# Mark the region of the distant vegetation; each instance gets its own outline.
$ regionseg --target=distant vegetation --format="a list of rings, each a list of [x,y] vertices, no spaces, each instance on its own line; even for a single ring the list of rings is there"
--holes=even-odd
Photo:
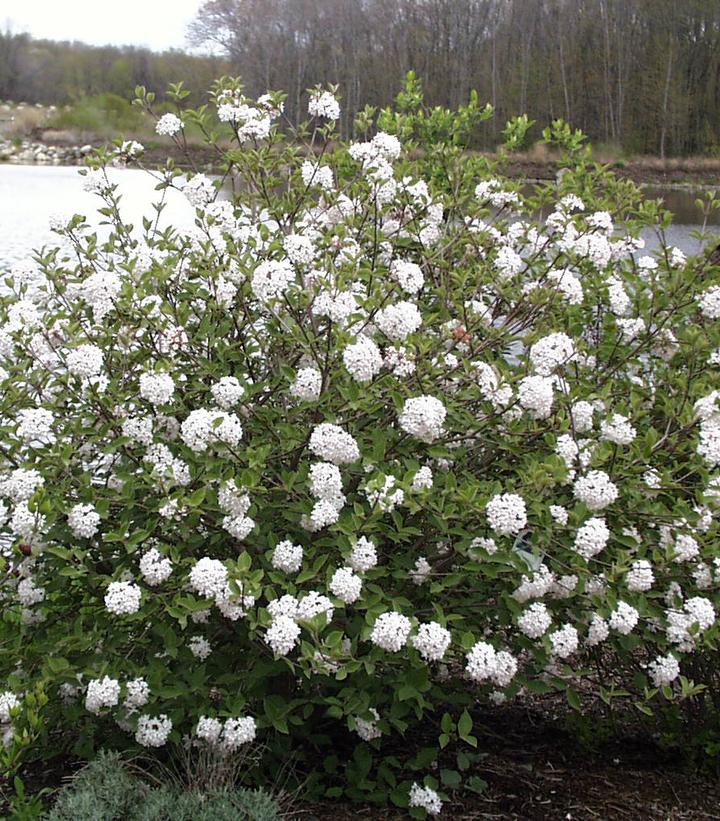
[[[214,78],[230,74],[242,77],[248,93],[256,96],[270,89],[287,90],[286,115],[295,127],[305,115],[303,91],[319,82],[336,81],[343,101],[342,135],[354,138],[354,117],[366,105],[387,106],[409,70],[421,77],[428,104],[458,108],[475,89],[481,102],[491,102],[497,114],[475,137],[475,148],[492,149],[501,142],[505,122],[520,110],[537,122],[527,135],[530,141],[538,139],[543,127],[560,117],[580,128],[611,155],[720,156],[720,2],[716,0],[380,0],[210,0],[203,4],[189,32],[192,44],[212,47],[217,56],[193,55],[176,50],[160,54],[134,47],[116,48],[33,40],[25,34],[0,33],[0,99],[73,106],[73,128],[97,130],[98,100],[103,124],[109,94],[128,99],[138,84],[158,94],[160,103],[169,82],[182,79],[191,93],[189,103],[198,104]]]
[[[61,105],[77,103],[85,98],[103,95],[110,109],[116,108],[110,94],[129,101],[137,85],[143,85],[162,94],[171,82],[183,78],[193,100],[199,103],[214,80],[229,71],[229,63],[221,57],[194,55],[175,50],[157,54],[145,48],[125,47],[92,47],[84,44],[31,39],[27,34],[0,31],[0,100],[11,100],[48,105]]]

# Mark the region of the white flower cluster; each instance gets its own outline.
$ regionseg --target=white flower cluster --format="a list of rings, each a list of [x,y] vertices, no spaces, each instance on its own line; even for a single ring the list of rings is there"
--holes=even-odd
[[[290,388],[290,394],[302,401],[315,401],[320,397],[322,382],[322,375],[320,371],[315,368],[309,367],[298,369],[294,382]]]
[[[533,367],[539,375],[548,376],[559,367],[572,362],[576,354],[575,347],[572,339],[563,333],[553,333],[539,340],[532,345],[529,352],[529,357]]]
[[[489,526],[499,535],[516,535],[522,531],[528,523],[525,503],[522,497],[513,493],[502,493],[494,496],[486,505],[486,514]]]
[[[346,604],[353,604],[361,596],[362,580],[350,567],[344,567],[336,570],[331,579],[329,585],[330,591],[338,598]]]
[[[701,312],[704,316],[712,320],[720,319],[720,286],[711,286],[701,294],[698,301]]]
[[[407,643],[412,626],[410,620],[405,616],[396,612],[386,612],[377,617],[370,635],[370,641],[377,646],[389,652],[399,652]]]
[[[304,551],[302,546],[293,544],[290,540],[283,540],[277,544],[272,553],[271,563],[274,568],[288,574],[293,574],[298,572],[302,565],[303,555]]]
[[[574,484],[573,493],[578,500],[584,503],[590,512],[602,510],[616,501],[619,493],[617,487],[610,479],[607,473],[601,470],[594,470],[589,472],[584,476],[577,479]]]
[[[589,560],[600,553],[606,547],[610,537],[610,532],[603,517],[592,517],[585,522],[576,532],[574,544],[574,548],[585,560]]]
[[[120,682],[105,675],[102,679],[93,679],[88,682],[86,693],[85,706],[88,711],[97,715],[105,708],[110,708],[118,705],[120,694]]]
[[[68,525],[75,536],[79,538],[92,538],[97,532],[99,528],[100,517],[92,504],[76,504],[70,511],[68,515]]]
[[[136,612],[140,609],[141,595],[141,589],[135,584],[131,582],[117,581],[109,584],[104,600],[106,609],[111,613],[115,615],[131,614]]]
[[[390,270],[390,274],[399,284],[403,290],[410,294],[415,294],[419,292],[424,284],[424,276],[421,267],[413,262],[402,260],[395,260],[391,263]]]
[[[356,540],[353,545],[351,554],[348,563],[352,569],[359,573],[366,572],[373,569],[377,564],[378,560],[376,548],[372,541],[363,536]]]
[[[385,306],[376,313],[375,322],[380,331],[392,341],[402,342],[410,335],[418,330],[422,324],[422,316],[416,304],[406,301],[402,301]]]
[[[142,373],[139,379],[139,392],[141,397],[156,407],[170,403],[174,395],[175,389],[175,385],[171,376],[166,373]]]
[[[253,294],[262,303],[267,303],[284,295],[295,281],[295,272],[291,263],[287,260],[265,260],[259,264],[252,275],[251,286]]]
[[[328,91],[317,90],[311,94],[308,106],[308,112],[311,117],[321,117],[335,122],[340,116],[340,106],[335,96]]]
[[[211,386],[211,395],[220,408],[225,410],[229,410],[238,404],[244,394],[244,389],[236,377],[229,376],[221,378]]]
[[[343,363],[352,377],[360,383],[369,383],[380,371],[383,365],[383,358],[377,345],[368,336],[361,335],[354,344],[347,346],[343,353]]]
[[[444,656],[451,643],[451,635],[449,631],[437,622],[430,622],[419,625],[417,632],[411,639],[411,643],[418,651],[425,661],[440,661]]]
[[[608,621],[610,628],[624,635],[628,634],[633,631],[639,620],[639,614],[637,609],[623,601],[619,601],[616,607],[611,613]]]
[[[547,607],[544,603],[536,602],[528,606],[518,618],[518,626],[522,633],[531,638],[536,639],[542,637],[547,631],[551,625],[552,619]]]
[[[399,416],[398,422],[402,430],[426,443],[432,443],[444,433],[444,425],[447,414],[446,408],[441,401],[431,396],[423,395],[407,399]]]
[[[680,675],[680,667],[677,659],[671,653],[664,656],[659,656],[652,662],[648,666],[648,671],[652,679],[653,686],[658,688],[670,686]]]
[[[357,461],[360,457],[360,452],[357,444],[351,435],[338,426],[330,423],[324,423],[317,425],[313,430],[309,442],[309,449],[316,456],[335,465],[348,464]]]
[[[439,815],[442,810],[442,801],[436,791],[429,787],[422,787],[416,783],[413,783],[410,789],[409,800],[409,806],[424,809],[428,815]]]
[[[156,124],[156,134],[164,136],[173,136],[181,131],[184,127],[182,120],[176,115],[172,113],[166,113],[159,118]]]
[[[362,740],[367,741],[372,741],[382,736],[382,730],[376,725],[380,720],[380,716],[376,709],[370,708],[369,712],[374,716],[374,720],[370,720],[359,717],[355,717],[356,731]]]
[[[164,746],[172,730],[172,721],[165,715],[163,714],[156,717],[153,716],[143,715],[138,718],[135,736],[136,742],[143,746],[157,748]]]
[[[503,650],[498,651],[490,644],[480,640],[471,648],[466,657],[466,672],[469,678],[478,683],[490,681],[499,687],[503,688],[508,686],[517,672],[517,660],[508,652]]]
[[[601,430],[602,438],[618,445],[628,445],[635,439],[637,434],[636,430],[630,423],[627,417],[616,413],[609,419],[601,423]]]
[[[66,363],[68,371],[75,376],[87,378],[98,376],[101,372],[103,368],[104,358],[101,349],[95,345],[89,344],[82,344],[68,352],[66,359]]]
[[[255,719],[249,716],[233,718],[227,718],[224,723],[216,718],[202,716],[198,721],[195,733],[198,738],[211,745],[219,747],[223,752],[233,752],[243,745],[255,741],[257,729]]]
[[[139,564],[139,568],[145,582],[152,587],[158,586],[169,578],[172,572],[172,563],[170,559],[164,556],[155,548],[151,548],[142,555]]]
[[[223,411],[212,411],[204,409],[198,409],[192,411],[181,425],[180,434],[184,443],[195,452],[202,452],[206,450],[212,445],[226,445],[234,447],[239,443],[243,435],[243,429],[239,418],[234,414]]]
[[[243,540],[251,533],[255,526],[255,521],[246,515],[251,505],[250,497],[242,488],[238,488],[234,480],[229,480],[221,484],[218,495],[218,502],[221,509],[227,514],[222,521],[223,528],[239,541]]]
[[[651,589],[655,581],[652,566],[650,562],[646,560],[635,560],[632,565],[626,576],[626,581],[629,592],[645,592]]]

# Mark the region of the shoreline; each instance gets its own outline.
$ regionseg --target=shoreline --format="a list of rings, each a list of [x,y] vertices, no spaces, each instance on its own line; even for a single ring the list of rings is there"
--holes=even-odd
[[[642,188],[662,187],[670,190],[687,191],[706,191],[720,188],[720,159],[698,157],[661,159],[656,157],[644,157],[623,161],[599,157],[594,160],[604,166],[619,178],[633,181]],[[39,140],[24,140],[18,145],[0,137],[0,165],[59,165],[63,166],[82,165],[84,159],[92,150],[109,145],[105,140],[90,141],[81,145]],[[556,178],[560,166],[554,158],[534,156],[532,152],[509,157],[503,172],[504,176],[530,184],[543,183]],[[183,169],[191,167],[184,156],[171,145],[159,145],[153,139],[146,147],[142,158],[145,165],[162,166],[172,157],[178,167]],[[217,153],[206,145],[190,145],[188,149],[192,165],[199,171],[212,172]],[[497,159],[497,154],[480,152],[489,159]]]

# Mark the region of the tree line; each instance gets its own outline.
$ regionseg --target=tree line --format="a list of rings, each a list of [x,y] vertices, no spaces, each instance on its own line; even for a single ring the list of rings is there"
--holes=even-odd
[[[200,104],[214,79],[230,71],[227,61],[220,56],[198,55],[176,50],[157,53],[145,48],[104,46],[98,47],[77,43],[36,40],[24,33],[13,33],[10,29],[0,32],[0,99],[57,105],[76,102],[85,97],[109,93],[130,99],[137,85],[143,85],[162,94],[170,83],[183,79],[192,94],[192,104]]]
[[[422,79],[428,102],[453,108],[465,102],[473,88],[496,108],[497,115],[479,138],[482,147],[494,146],[507,119],[525,111],[542,126],[560,116],[588,133],[597,142],[612,144],[631,152],[659,154],[688,154],[720,151],[720,0],[210,0],[204,3],[191,27],[191,42],[219,46],[252,93],[281,88],[289,92],[288,111],[293,120],[303,116],[303,90],[319,82],[338,82],[343,96],[345,134],[351,134],[353,115],[366,104],[385,105],[395,96],[406,72],[413,69]]]
[[[195,104],[217,76],[230,73],[242,76],[250,95],[278,89],[288,92],[287,114],[295,123],[306,115],[306,89],[318,83],[338,83],[343,101],[343,136],[352,136],[354,115],[366,105],[385,106],[395,97],[408,70],[420,75],[429,104],[455,107],[466,102],[472,90],[495,107],[496,115],[477,136],[477,147],[493,148],[507,119],[525,111],[537,122],[536,131],[560,116],[589,134],[595,142],[617,146],[629,152],[668,155],[720,153],[720,0],[210,0],[204,2],[189,30],[189,43],[212,48],[213,56],[175,50],[159,54],[143,48],[92,47],[81,44],[34,40],[25,34],[0,33],[0,98],[62,104],[89,95],[110,92],[128,97],[138,83],[162,95],[169,82],[185,80]]]

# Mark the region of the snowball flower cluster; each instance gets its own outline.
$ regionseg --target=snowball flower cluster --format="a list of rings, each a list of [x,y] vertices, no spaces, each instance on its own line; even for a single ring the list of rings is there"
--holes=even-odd
[[[498,651],[490,644],[480,640],[471,648],[466,657],[466,673],[472,680],[480,683],[491,681],[499,687],[505,687],[509,685],[517,671],[517,661],[508,651]]]
[[[402,341],[419,329],[422,323],[422,316],[417,306],[413,303],[406,301],[402,301],[389,305],[378,311],[375,317],[376,326],[391,340],[396,341]]]
[[[104,599],[107,610],[115,615],[131,614],[136,612],[140,609],[141,594],[141,590],[135,583],[119,581],[110,583]]]
[[[155,548],[152,548],[144,553],[139,562],[139,568],[145,582],[149,585],[154,587],[164,582],[172,574],[172,563],[170,559],[164,556]]]
[[[194,566],[190,574],[189,581],[191,588],[204,597],[211,598],[223,595],[228,583],[228,570],[220,560],[203,557]]]
[[[522,497],[513,493],[502,493],[494,496],[486,505],[486,514],[489,526],[499,535],[516,535],[522,531],[527,524],[527,515],[525,503]]]
[[[303,550],[302,546],[293,544],[290,540],[283,540],[277,544],[272,553],[271,563],[274,568],[289,574],[296,573],[301,569],[303,557]]]
[[[340,116],[340,106],[335,96],[328,91],[321,91],[320,90],[312,92],[308,106],[308,112],[311,117],[321,117],[335,122]]]
[[[535,639],[539,638],[545,634],[550,626],[552,619],[550,614],[546,605],[540,602],[536,602],[528,606],[518,618],[518,626],[522,633],[531,638]]]
[[[436,622],[422,623],[418,628],[417,633],[411,638],[411,643],[418,651],[425,661],[441,661],[451,642],[451,635],[449,631]]]
[[[302,401],[315,401],[320,397],[322,382],[322,375],[320,371],[315,368],[309,367],[298,369],[294,382],[290,388],[290,392],[293,396]]]
[[[211,395],[220,408],[225,410],[229,410],[236,405],[244,395],[244,389],[236,377],[227,376],[220,379],[211,386]]]
[[[98,346],[90,344],[82,344],[68,352],[66,359],[67,368],[70,373],[76,376],[88,378],[96,376],[101,373],[103,366],[103,354]]]
[[[399,284],[403,290],[410,294],[416,294],[424,286],[424,276],[420,266],[412,262],[401,260],[394,260],[390,267],[390,274]]]
[[[584,476],[577,479],[574,484],[573,493],[578,500],[583,502],[590,511],[598,511],[612,504],[618,497],[618,490],[616,486],[610,479],[607,473],[601,470],[594,470],[589,472]]]
[[[184,126],[182,120],[176,115],[172,113],[166,113],[159,118],[156,124],[156,134],[164,136],[173,136],[182,130]]]
[[[720,286],[715,285],[705,290],[700,297],[698,301],[702,315],[710,319],[715,320],[720,318]]]
[[[348,564],[357,572],[366,572],[374,568],[377,564],[377,553],[376,548],[372,541],[363,536],[354,542]]]
[[[360,597],[362,586],[362,579],[354,573],[352,568],[345,567],[337,569],[331,579],[329,586],[332,593],[346,604],[353,604]]]
[[[575,346],[572,339],[563,333],[553,333],[535,342],[530,348],[529,357],[534,369],[541,375],[548,376],[557,368],[572,361],[575,356]]]
[[[634,440],[637,434],[635,429],[630,423],[627,417],[616,413],[608,420],[601,423],[601,430],[602,438],[619,445],[628,445]]]
[[[528,410],[535,419],[545,419],[551,414],[554,397],[554,380],[545,376],[533,375],[522,378],[518,387],[518,400],[522,408]]]
[[[287,260],[265,260],[259,264],[252,275],[251,284],[252,292],[259,301],[265,303],[283,296],[295,281],[295,273],[291,263]]]
[[[192,411],[181,425],[180,432],[183,442],[195,452],[201,452],[207,450],[211,445],[224,444],[234,447],[239,443],[243,435],[243,429],[239,419],[236,415],[225,411],[212,411],[204,409],[198,409]]]
[[[606,546],[610,537],[610,532],[606,524],[605,519],[598,517],[594,517],[587,520],[578,530],[575,537],[574,548],[584,559],[589,560],[601,552]]]
[[[399,416],[398,422],[402,430],[426,443],[431,443],[444,433],[444,424],[447,414],[446,408],[441,401],[431,396],[424,395],[407,399]]]
[[[579,642],[578,631],[570,624],[565,624],[548,635],[552,649],[552,653],[555,658],[565,659],[572,655],[577,649]]]
[[[95,714],[99,714],[103,708],[108,708],[116,706],[119,702],[120,690],[120,685],[118,681],[107,676],[100,679],[89,680],[86,693],[85,706],[88,711]]]
[[[632,563],[631,569],[628,572],[626,578],[628,589],[632,592],[644,592],[651,589],[655,580],[651,563],[646,560],[637,560]]]
[[[322,459],[335,465],[348,464],[357,461],[360,457],[359,447],[351,435],[338,426],[330,423],[322,423],[314,428],[309,441],[309,448],[312,453]]]
[[[100,516],[95,510],[94,506],[90,504],[76,504],[70,511],[68,515],[68,525],[75,536],[79,538],[92,538],[98,531],[100,520]]]
[[[354,344],[347,346],[343,353],[343,363],[352,377],[360,383],[369,383],[383,366],[383,358],[377,345],[367,336],[361,335]]]
[[[144,715],[139,717],[138,719],[135,737],[136,742],[143,746],[156,748],[164,746],[172,730],[172,721],[164,714],[156,717]]]
[[[622,634],[629,634],[634,629],[638,622],[639,618],[639,613],[635,608],[625,602],[620,601],[610,615],[609,620],[609,624],[610,628]]]
[[[265,635],[265,641],[277,656],[282,656],[286,655],[296,646],[300,633],[300,627],[293,618],[285,615],[280,615],[273,618],[273,620]]]
[[[156,407],[167,404],[172,400],[175,390],[175,385],[171,376],[166,373],[142,373],[139,379],[139,392],[141,397]]]
[[[405,616],[396,612],[386,612],[377,617],[370,636],[371,643],[389,652],[398,652],[406,645],[412,626],[410,620]]]
[[[663,656],[659,656],[648,665],[648,671],[651,677],[654,687],[660,688],[668,686],[680,676],[680,667],[676,658],[670,654]]]

